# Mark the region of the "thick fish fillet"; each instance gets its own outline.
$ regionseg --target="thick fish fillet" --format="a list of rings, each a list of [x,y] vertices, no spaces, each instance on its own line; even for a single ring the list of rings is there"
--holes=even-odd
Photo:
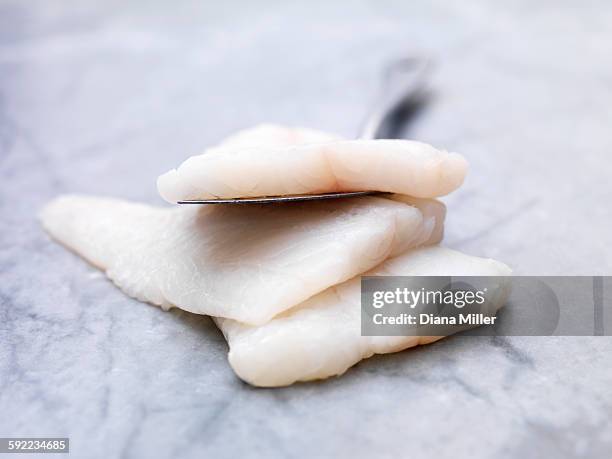
[[[426,143],[404,140],[339,140],[318,131],[267,125],[238,134],[219,146],[208,150],[203,154],[189,158],[178,167],[160,176],[157,182],[159,194],[167,201],[174,203],[180,200],[247,197],[350,191],[376,190],[426,198],[445,195],[459,187],[463,182],[468,164],[461,155],[438,150]]]
[[[295,382],[319,379],[341,374],[358,362],[375,354],[391,353],[421,344],[429,343],[443,337],[391,336],[361,337],[360,276],[341,284],[329,288],[262,326],[254,327],[225,319],[215,319],[230,345],[229,362],[240,378],[253,385],[269,387],[290,385]],[[434,246],[414,250],[387,261],[366,275],[432,276],[508,276],[512,271],[505,265],[497,261],[470,256],[445,248]],[[488,311],[494,312],[503,305],[509,292],[509,283],[507,278],[500,277],[496,288],[489,288],[486,299]]]
[[[191,206],[160,208],[113,199],[78,196],[65,196],[52,201],[42,212],[43,225],[52,236],[103,270],[127,295],[167,308],[175,306],[191,312],[234,319],[251,324],[261,324],[328,287],[351,278],[412,247],[440,241],[445,205],[433,200],[409,200],[414,206],[388,199],[370,197],[275,206]]]

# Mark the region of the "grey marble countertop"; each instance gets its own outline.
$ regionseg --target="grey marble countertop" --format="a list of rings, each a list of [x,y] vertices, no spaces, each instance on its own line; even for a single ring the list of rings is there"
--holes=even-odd
[[[438,61],[430,103],[403,135],[463,153],[472,165],[465,187],[448,198],[447,245],[473,254],[498,258],[522,274],[612,274],[612,4],[608,2],[509,2],[467,1],[214,2],[34,1],[0,1],[0,436],[70,436],[73,457],[469,457],[473,458],[610,457],[612,446],[612,338],[450,338],[429,346],[360,363],[341,378],[275,390],[254,389],[238,381],[226,362],[226,344],[209,319],[178,312],[169,313],[127,298],[97,271],[47,238],[37,223],[36,212],[54,195],[71,192],[118,196],[162,205],[155,191],[155,176],[233,131],[265,121],[311,126],[353,136],[372,102],[380,69],[390,58],[414,50],[425,51]]]

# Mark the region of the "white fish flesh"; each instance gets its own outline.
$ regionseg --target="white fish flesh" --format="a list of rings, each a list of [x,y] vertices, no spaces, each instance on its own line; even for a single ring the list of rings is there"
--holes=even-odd
[[[52,236],[106,272],[109,278],[130,296],[167,308],[174,306],[196,313],[228,318],[251,324],[263,324],[276,315],[327,288],[368,270],[385,260],[416,246],[440,241],[445,208],[442,203],[432,200],[407,199],[407,203],[375,197],[285,205],[241,206],[189,206],[161,208],[114,199],[79,196],[65,196],[52,201],[42,212],[42,224]]]
[[[395,352],[442,338],[426,336],[361,336],[360,281],[358,277],[338,285],[331,287],[262,326],[254,327],[225,319],[215,319],[230,345],[229,362],[239,377],[252,385],[269,387],[290,385],[295,382],[319,379],[341,374],[358,362],[373,355]],[[422,276],[508,276],[512,271],[505,265],[497,261],[470,256],[445,248],[434,246],[414,250],[387,261],[366,275]],[[494,313],[503,305],[509,292],[508,278],[500,277],[498,282],[490,287],[486,295],[487,310]]]
[[[367,275],[507,275],[511,272],[505,265],[433,246],[406,252],[407,248],[439,242],[442,237],[445,208],[439,201],[396,195],[390,199],[368,198],[277,207],[207,207],[159,208],[112,199],[68,195],[54,200],[42,213],[43,226],[55,238],[100,268],[130,296],[167,308],[175,306],[193,312],[212,315],[230,343],[229,362],[240,378],[256,386],[279,386],[341,374],[357,362],[376,353],[394,352],[442,337],[361,337],[359,275],[371,268]],[[272,125],[263,125],[232,135],[205,156],[191,158],[176,170],[164,175],[158,181],[160,192],[170,203],[182,199],[271,195],[371,189],[425,197],[442,195],[461,185],[467,165],[461,156],[438,151],[423,143],[403,141],[348,142],[326,132]],[[502,305],[509,288],[502,277],[486,298],[494,311]]]
[[[237,135],[219,146],[186,160],[179,167],[159,176],[157,183],[159,193],[167,201],[173,203],[181,200],[250,197],[368,190],[389,192],[425,198],[438,197],[449,193],[462,185],[467,169],[467,162],[461,155],[440,150],[421,142],[402,140],[339,140],[319,131],[267,126],[253,129]]]

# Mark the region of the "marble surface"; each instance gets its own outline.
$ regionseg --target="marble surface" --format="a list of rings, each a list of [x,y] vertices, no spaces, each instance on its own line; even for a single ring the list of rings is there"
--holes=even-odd
[[[391,57],[416,50],[430,54],[438,61],[430,103],[403,135],[464,153],[472,164],[465,187],[449,198],[446,244],[473,254],[500,258],[522,274],[612,274],[612,27],[611,2],[367,1],[311,2],[16,1],[0,1],[0,436],[70,436],[73,457],[469,457],[473,458],[610,457],[612,446],[612,338],[452,338],[416,350],[367,360],[338,379],[275,390],[254,389],[238,381],[227,364],[225,341],[208,319],[179,312],[168,313],[125,297],[97,271],[46,238],[35,215],[48,198],[67,191],[116,196],[163,205],[153,185],[156,175],[235,130],[265,121],[312,126],[353,136],[374,97],[379,70]]]

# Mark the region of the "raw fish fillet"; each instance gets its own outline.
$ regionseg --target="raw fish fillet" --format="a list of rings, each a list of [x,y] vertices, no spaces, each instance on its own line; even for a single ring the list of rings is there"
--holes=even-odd
[[[262,326],[254,327],[225,319],[215,319],[230,345],[229,362],[239,377],[252,385],[269,387],[290,385],[295,382],[319,379],[341,374],[361,360],[376,354],[392,353],[411,347],[432,342],[443,337],[393,336],[361,337],[360,280],[360,276],[338,285],[329,288]],[[512,271],[505,265],[497,261],[470,256],[445,248],[434,246],[414,250],[387,261],[365,275],[437,276],[508,276]],[[497,311],[504,303],[509,292],[509,282],[507,278],[501,277],[495,288],[489,288],[486,298],[488,311]]]
[[[217,147],[209,149],[203,154],[189,158],[178,167],[160,176],[157,182],[159,194],[170,203],[182,200],[247,197],[369,190],[390,192],[424,198],[442,196],[458,188],[463,182],[468,164],[462,156],[436,149],[426,143],[404,140],[342,140],[324,132],[270,125],[264,125],[236,134]]]
[[[132,297],[168,308],[175,306],[191,312],[234,319],[251,324],[263,324],[279,313],[294,306],[326,288],[351,278],[412,247],[440,241],[445,208],[443,204],[432,200],[406,200],[411,204],[375,197],[281,205],[245,206],[189,206],[161,208],[114,199],[77,196],[65,196],[52,201],[42,212],[43,225],[52,236],[103,270],[114,283]]]

